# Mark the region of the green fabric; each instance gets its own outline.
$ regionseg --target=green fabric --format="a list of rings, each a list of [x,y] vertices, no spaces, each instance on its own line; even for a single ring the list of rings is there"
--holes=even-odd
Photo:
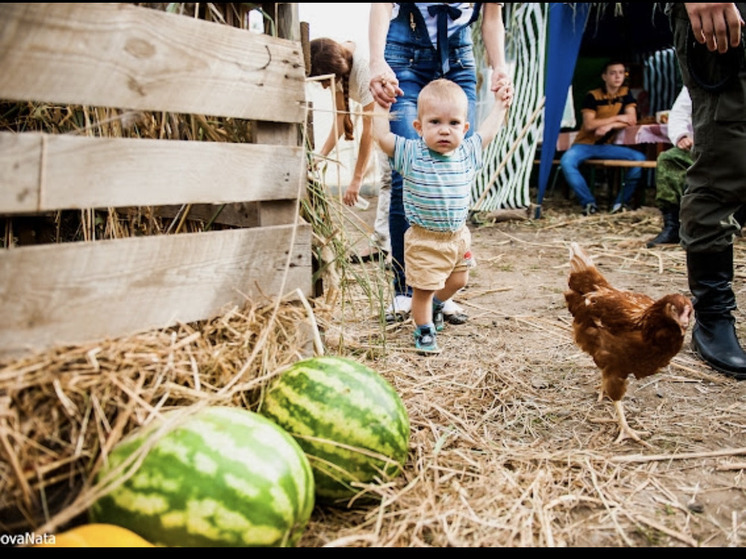
[[[691,152],[677,147],[673,147],[659,154],[657,161],[657,167],[655,172],[656,192],[656,204],[658,208],[663,209],[673,206],[679,206],[686,185],[686,171],[693,162]]]

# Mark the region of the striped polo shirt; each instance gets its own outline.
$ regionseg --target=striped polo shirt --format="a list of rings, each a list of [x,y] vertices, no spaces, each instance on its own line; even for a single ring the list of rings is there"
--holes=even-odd
[[[429,149],[423,139],[406,139],[400,136],[396,137],[394,156],[390,161],[393,168],[403,176],[403,202],[405,213],[409,223],[434,231],[455,231],[461,228],[467,220],[471,196],[471,189],[476,173],[482,166],[482,137],[476,133],[464,140],[460,146],[449,155],[445,156]]]

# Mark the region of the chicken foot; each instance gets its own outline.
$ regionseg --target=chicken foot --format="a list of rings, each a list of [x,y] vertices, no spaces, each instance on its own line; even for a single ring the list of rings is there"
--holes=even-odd
[[[640,435],[648,434],[645,432],[639,432],[632,429],[628,424],[626,420],[625,414],[621,400],[613,401],[618,415],[618,421],[620,428],[620,433],[614,443],[620,443],[628,438],[632,439],[646,447],[652,449],[651,445],[641,439]]]

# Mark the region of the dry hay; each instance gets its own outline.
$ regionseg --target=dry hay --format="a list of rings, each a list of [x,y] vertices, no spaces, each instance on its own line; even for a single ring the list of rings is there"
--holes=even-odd
[[[620,215],[579,218],[574,207],[558,202],[538,221],[489,224],[482,215],[473,231],[478,266],[459,300],[472,316],[467,326],[447,326],[439,341],[444,350],[440,355],[423,358],[412,351],[411,321],[387,329],[385,352],[371,352],[369,335],[373,317],[345,329],[345,347],[365,351],[371,365],[390,379],[403,398],[413,423],[410,457],[402,479],[382,491],[382,506],[359,509],[318,508],[302,543],[311,546],[631,546],[741,546],[746,538],[746,446],[746,385],[718,375],[698,361],[686,347],[665,371],[642,381],[631,380],[624,404],[633,422],[647,431],[651,450],[632,442],[616,445],[617,423],[610,401],[595,402],[600,376],[592,361],[573,344],[569,318],[562,296],[566,279],[569,240],[577,240],[590,249],[598,264],[620,287],[659,294],[671,291],[686,292],[685,257],[677,246],[650,251],[643,244],[660,230],[660,213],[649,207]],[[737,244],[737,278],[742,279],[746,259],[743,244]],[[746,339],[744,320],[739,321],[741,339]]]
[[[580,240],[614,280],[643,285],[654,292],[684,289],[683,254],[676,248],[650,252],[640,247],[658,225],[655,211],[643,211],[581,220],[569,213],[548,214],[544,220],[484,224],[472,230],[479,263],[469,286],[458,298],[471,315],[468,325],[447,327],[442,336],[443,354],[425,358],[411,351],[411,321],[385,327],[380,317],[389,294],[384,264],[349,266],[337,259],[339,284],[334,300],[316,298],[311,321],[307,307],[285,301],[234,310],[215,320],[79,347],[64,348],[9,363],[0,368],[2,476],[0,531],[55,530],[83,520],[97,489],[89,483],[103,457],[119,439],[166,409],[218,403],[255,409],[265,383],[284,366],[314,351],[298,324],[318,324],[324,335],[325,353],[351,356],[376,369],[394,385],[407,407],[412,425],[409,457],[402,475],[386,486],[365,488],[381,496],[380,505],[317,506],[301,546],[675,546],[742,545],[746,534],[744,480],[745,385],[713,373],[685,350],[662,373],[631,386],[624,403],[631,423],[648,431],[652,451],[634,443],[614,445],[616,422],[609,402],[596,403],[598,373],[591,361],[574,346],[561,296],[566,275],[567,239]],[[350,222],[339,229],[337,239],[349,247],[344,235],[367,235],[365,227]],[[741,244],[737,248],[740,279],[745,259]]]
[[[148,423],[165,410],[205,405],[226,405],[255,408],[262,388],[275,373],[310,352],[308,330],[297,326],[307,320],[307,310],[296,303],[285,302],[281,305],[249,306],[231,311],[214,320],[82,346],[60,348],[4,364],[0,370],[0,438],[3,460],[0,464],[0,530],[7,533],[36,529],[53,531],[85,511],[90,501],[86,492],[92,491],[92,477],[110,449],[128,433]]]
[[[192,410],[204,405],[223,404],[255,409],[265,384],[287,365],[313,352],[309,341],[316,321],[324,335],[324,352],[351,356],[376,369],[396,387],[408,410],[412,426],[409,457],[401,476],[386,486],[365,488],[380,495],[379,505],[316,507],[302,546],[547,546],[741,546],[746,540],[746,436],[746,386],[711,372],[685,348],[661,374],[632,384],[624,400],[631,426],[648,430],[652,451],[631,442],[615,446],[616,422],[609,402],[595,402],[599,375],[591,360],[573,345],[563,297],[568,241],[577,240],[587,247],[613,282],[648,292],[686,291],[684,255],[675,248],[647,251],[643,241],[656,233],[661,219],[651,207],[616,216],[601,214],[583,220],[557,200],[545,203],[544,220],[502,221],[500,215],[477,216],[472,226],[479,265],[458,300],[472,316],[465,326],[448,326],[442,337],[443,354],[423,359],[412,350],[410,322],[385,327],[382,313],[391,295],[384,265],[346,266],[346,253],[371,229],[327,201],[323,186],[309,180],[311,206],[303,214],[314,226],[314,251],[320,263],[325,295],[311,302],[314,310],[286,301],[249,303],[216,319],[78,347],[65,347],[0,365],[0,533],[53,532],[85,520],[85,511],[100,490],[91,481],[107,452],[123,437],[168,409]],[[164,224],[142,208],[126,221],[118,214],[74,216],[73,235],[81,239],[178,232],[186,213]],[[175,136],[213,128],[202,121],[143,115],[83,115],[82,133],[88,120],[120,126],[107,134],[157,136],[166,128]],[[740,239],[736,247],[739,308],[746,309],[743,287],[746,253]],[[55,112],[42,121],[72,123],[69,107],[35,107]],[[231,138],[250,133],[221,123]],[[6,223],[4,246],[13,246],[14,233]],[[746,320],[739,314],[739,336],[746,341]],[[64,219],[53,223],[59,243]]]

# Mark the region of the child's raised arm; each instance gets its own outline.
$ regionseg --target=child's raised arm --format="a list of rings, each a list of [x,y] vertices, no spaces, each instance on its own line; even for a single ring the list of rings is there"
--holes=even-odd
[[[372,128],[374,137],[383,152],[389,157],[393,157],[394,153],[396,136],[390,131],[389,116],[389,110],[380,106],[378,103],[375,103]]]
[[[496,135],[504,123],[508,107],[507,103],[501,99],[501,90],[495,91],[495,100],[490,112],[478,128],[478,132],[482,139],[483,148],[486,148]]]

